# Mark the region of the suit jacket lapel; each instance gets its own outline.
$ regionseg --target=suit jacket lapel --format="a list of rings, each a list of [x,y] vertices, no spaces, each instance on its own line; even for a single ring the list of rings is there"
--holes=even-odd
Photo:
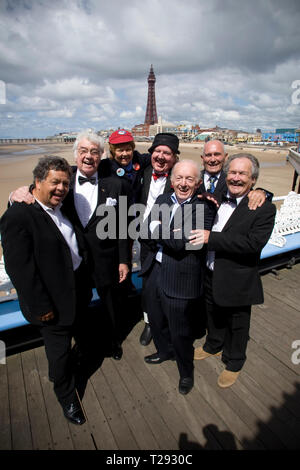
[[[47,224],[48,224],[50,229],[56,236],[61,242],[65,244],[65,246],[69,248],[67,243],[64,237],[51,217],[41,206],[37,201],[33,205],[34,209],[37,210],[44,219]]]
[[[240,219],[242,214],[247,210],[248,206],[248,202],[249,200],[247,196],[245,196],[241,201],[232,214],[224,226],[222,231],[224,231],[230,228],[232,224],[234,224],[236,219]]]

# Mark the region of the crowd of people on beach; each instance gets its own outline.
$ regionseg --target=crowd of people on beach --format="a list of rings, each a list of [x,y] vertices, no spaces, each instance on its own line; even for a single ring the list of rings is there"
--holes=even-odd
[[[171,133],[157,133],[146,154],[137,152],[132,133],[120,128],[109,136],[109,158],[104,158],[104,141],[90,130],[79,133],[74,144],[75,166],[71,166],[63,157],[44,156],[33,170],[33,184],[15,190],[10,196],[9,207],[0,220],[1,237],[6,270],[17,291],[22,313],[28,321],[39,328],[44,341],[49,367],[49,379],[66,418],[74,424],[84,424],[85,418],[77,390],[83,372],[82,368],[90,354],[92,329],[96,328],[90,320],[89,308],[94,288],[102,301],[98,312],[109,346],[108,355],[118,361],[123,357],[121,326],[126,300],[135,290],[131,280],[133,241],[140,243],[140,254],[142,286],[140,303],[143,314],[143,329],[139,342],[144,348],[153,340],[157,352],[145,356],[144,360],[150,366],[176,360],[179,376],[178,392],[185,395],[194,387],[194,361],[220,355],[225,367],[217,380],[218,387],[227,388],[236,382],[245,362],[252,306],[263,302],[263,291],[258,268],[261,251],[271,235],[277,210],[272,203],[272,194],[263,189],[254,189],[259,175],[259,161],[250,153],[239,153],[228,156],[221,140],[206,141],[198,162],[181,157],[179,138]],[[194,348],[195,339],[204,337],[204,346]],[[127,214],[123,209],[126,200]]]

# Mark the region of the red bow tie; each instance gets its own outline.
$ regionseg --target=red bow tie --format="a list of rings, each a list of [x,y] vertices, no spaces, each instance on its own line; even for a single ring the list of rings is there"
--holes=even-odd
[[[166,177],[166,178],[168,177],[168,173],[159,173],[153,172],[152,174],[153,178],[155,181],[159,178]]]

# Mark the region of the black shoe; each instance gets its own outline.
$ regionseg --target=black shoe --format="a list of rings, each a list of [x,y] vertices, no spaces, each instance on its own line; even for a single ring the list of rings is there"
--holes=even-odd
[[[146,346],[150,343],[152,339],[152,335],[149,323],[145,323],[145,326],[143,331],[140,337],[140,344],[144,346]]]
[[[62,406],[64,415],[70,422],[74,424],[81,425],[85,423],[85,417],[79,401],[77,398],[76,400],[68,405]]]
[[[114,346],[113,344],[112,354],[112,358],[116,360],[121,360],[123,354],[123,350],[120,344],[115,344]]]
[[[175,358],[173,354],[171,354],[167,356],[160,357],[159,353],[158,352],[151,355],[144,357],[144,361],[149,364],[159,364],[165,361],[170,360],[175,360]]]
[[[179,385],[179,391],[180,393],[185,395],[189,393],[192,389],[194,384],[194,380],[193,377],[183,377],[185,378],[180,378]]]

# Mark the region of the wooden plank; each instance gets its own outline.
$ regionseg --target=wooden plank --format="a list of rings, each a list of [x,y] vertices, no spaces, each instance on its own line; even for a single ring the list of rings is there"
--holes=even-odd
[[[261,327],[259,327],[253,322],[250,328],[250,337],[255,341],[264,346],[264,348],[268,351],[281,362],[296,373],[300,369],[297,365],[292,363],[291,356],[293,351],[289,345],[285,349],[280,343],[280,341],[274,341],[272,337],[266,335]]]
[[[98,450],[118,450],[118,446],[110,427],[108,421],[102,408],[101,404],[98,399],[96,392],[91,381],[88,381],[85,391],[83,399],[83,404],[86,414],[88,418],[89,426]]]
[[[30,350],[22,353],[22,363],[25,385],[28,406],[28,410],[33,442],[33,450],[51,450],[54,448],[51,435],[48,418],[38,371],[36,361],[35,362],[34,350]]]
[[[254,449],[258,450],[265,449],[266,445],[259,440],[255,438],[255,424],[253,421],[253,415],[247,404],[242,401],[234,390],[238,388],[238,381],[233,387],[226,389],[221,389],[217,384],[217,378],[219,374],[224,368],[219,358],[214,357],[200,361],[195,361],[195,367],[198,376],[201,389],[206,399],[227,425],[231,432],[246,450]],[[244,445],[247,441],[247,446]]]
[[[32,441],[31,430],[28,412],[27,403],[21,358],[21,354],[16,354],[16,355],[8,357],[7,361],[9,393],[10,404],[11,422],[12,446],[13,450],[31,450],[33,445]]]
[[[293,396],[295,395],[295,386],[291,384],[280,375],[275,368],[267,367],[263,359],[253,351],[248,356],[245,366],[249,375],[254,378],[257,383],[259,383],[262,388],[278,400],[278,404],[282,402],[282,397],[285,393],[290,394],[291,397],[287,404],[285,404],[294,416],[300,418],[300,405],[299,400],[296,395],[294,400]]]
[[[93,386],[95,393],[104,413],[119,450],[138,450],[138,446],[134,436],[115,398],[101,369],[99,369],[91,378],[90,380]]]
[[[47,413],[51,434],[53,437],[53,448],[56,450],[70,450],[74,449],[71,435],[67,421],[63,414],[62,409],[53,390],[53,385],[48,378],[48,362],[45,353],[44,347],[34,349],[34,351],[42,388],[43,394],[47,409]]]
[[[7,364],[0,364],[0,424],[0,450],[12,450],[11,427],[10,417],[9,396],[8,382],[7,369]]]
[[[134,362],[130,364],[127,355],[128,347],[124,344],[124,359],[118,363],[118,370],[136,406],[150,428],[157,442],[160,449],[177,449],[178,445],[167,424],[162,418],[151,399],[151,398],[137,377],[134,369],[136,365]]]
[[[280,440],[284,444],[287,449],[296,449],[299,447],[300,437],[300,423],[295,422],[295,419],[293,415],[275,399],[260,387],[252,377],[251,378],[246,371],[240,375],[239,380],[241,384],[245,385],[245,389],[247,393],[252,395],[257,402],[254,409],[255,414],[259,416],[260,420],[257,423],[258,431],[258,435],[264,432],[264,426],[268,426]],[[281,447],[276,447],[277,449]]]
[[[150,374],[146,374],[144,379],[146,387],[151,391],[152,402],[160,406],[160,412],[163,414],[165,421],[170,422],[170,426],[175,432],[182,449],[182,442],[184,438],[186,442],[186,448],[211,449],[229,448],[227,439],[220,442],[215,437],[207,426],[207,424],[216,423],[220,426],[224,436],[228,429],[211,408],[201,395],[196,394],[195,388],[185,397],[179,394],[178,389],[178,373],[176,365],[173,362],[169,361],[161,365],[155,366],[148,365],[143,362],[143,367],[149,370]],[[129,337],[132,347],[135,349],[137,357],[135,363],[139,360],[144,361],[139,356],[141,349],[138,343],[138,338]],[[171,380],[168,374],[169,369],[173,369],[173,379]],[[168,405],[174,407],[177,413],[175,415]],[[178,416],[180,418],[173,424],[174,416]],[[189,405],[187,400],[192,401],[195,407]]]
[[[137,442],[139,449],[146,450],[151,450],[159,449],[159,446],[150,428],[138,409],[135,404],[127,388],[119,374],[118,369],[113,360],[109,359],[103,362],[102,371],[107,381],[110,385],[112,392],[118,403],[121,409],[121,411],[127,422]]]

